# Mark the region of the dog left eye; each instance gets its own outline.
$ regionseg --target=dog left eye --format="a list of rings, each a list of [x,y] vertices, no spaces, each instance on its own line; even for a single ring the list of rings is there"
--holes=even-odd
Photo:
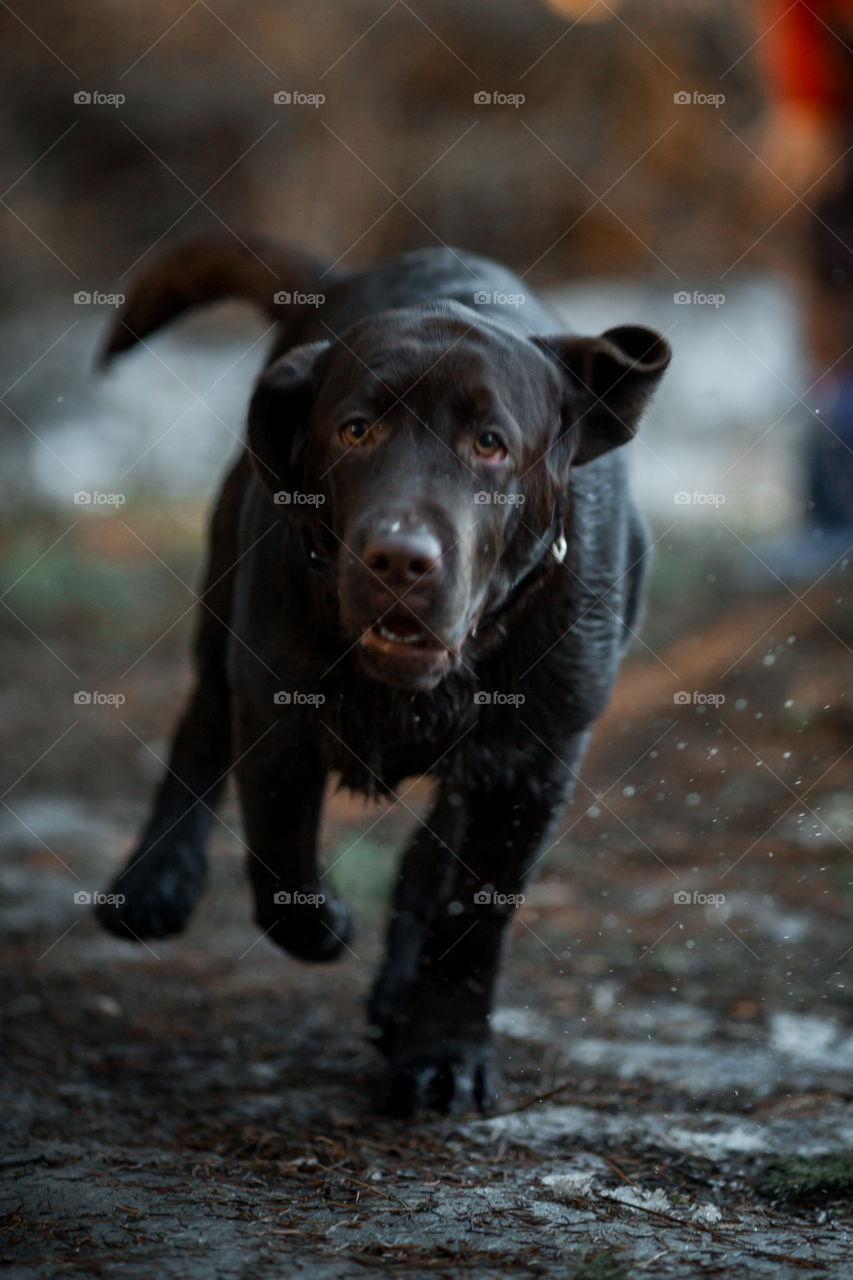
[[[481,433],[474,442],[474,451],[483,458],[494,459],[506,456],[507,451],[503,442],[496,432],[490,430]]]
[[[346,444],[353,445],[357,445],[363,442],[369,434],[371,429],[368,423],[360,420],[356,420],[348,423],[343,426],[340,431],[341,438]]]

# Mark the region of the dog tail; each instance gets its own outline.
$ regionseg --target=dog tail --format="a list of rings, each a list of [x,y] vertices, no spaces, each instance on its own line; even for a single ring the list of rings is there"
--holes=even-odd
[[[137,277],[112,327],[98,362],[102,365],[189,309],[220,299],[233,298],[249,300],[270,316],[276,318],[295,313],[290,301],[295,293],[311,294],[340,277],[329,272],[326,264],[301,250],[256,236],[242,241],[231,236],[199,235],[172,247],[158,257]]]

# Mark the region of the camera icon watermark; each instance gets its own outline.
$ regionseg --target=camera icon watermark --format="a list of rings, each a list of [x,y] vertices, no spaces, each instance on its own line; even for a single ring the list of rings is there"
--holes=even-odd
[[[726,698],[724,694],[718,693],[708,693],[696,690],[692,691],[681,690],[673,695],[673,701],[675,705],[690,705],[720,707],[725,704]]]
[[[526,96],[521,93],[507,93],[500,91],[481,91],[474,92],[473,97],[474,105],[480,106],[485,105],[510,106],[516,109],[526,103]]]
[[[312,306],[316,308],[323,306],[326,300],[326,295],[319,293],[305,293],[297,291],[293,292],[282,290],[274,293],[273,298],[274,304],[280,306],[288,305],[301,306]]]
[[[273,900],[276,905],[302,905],[317,906],[325,904],[327,898],[321,893],[307,893],[299,891],[278,891],[273,894]]]
[[[273,694],[273,701],[275,705],[288,705],[319,707],[325,703],[326,696],[319,693],[304,693],[299,691],[279,690]]]
[[[308,93],[300,91],[280,90],[273,93],[273,101],[275,105],[303,105],[318,108],[326,102],[326,96],[321,93]]]
[[[82,890],[74,892],[73,899],[75,905],[113,905],[122,906],[126,901],[126,896],[122,894],[105,893],[97,891],[93,892]]]
[[[321,506],[326,503],[326,496],[321,493],[306,493],[298,491],[277,491],[274,495],[274,503],[278,505],[293,506]]]
[[[477,491],[474,495],[474,504],[479,505],[490,505],[523,506],[527,497],[522,493],[509,493],[501,491]]]
[[[524,705],[526,701],[525,695],[520,693],[506,693],[498,691],[479,690],[474,693],[473,698],[474,706],[491,705],[519,707]]]
[[[707,93],[696,90],[691,91],[678,91],[673,94],[673,101],[675,105],[708,105],[718,109],[726,102],[726,96],[721,93]]]
[[[474,893],[473,898],[474,905],[489,905],[518,908],[526,902],[525,895],[520,893],[514,894],[507,894],[487,889],[483,889]]]
[[[723,293],[706,293],[699,290],[678,290],[673,295],[673,302],[677,305],[690,305],[711,306],[718,308],[725,304],[727,296]]]
[[[696,890],[691,891],[681,890],[674,892],[673,897],[674,904],[678,906],[694,905],[711,906],[718,909],[724,905],[726,898],[723,893],[706,893]]]
[[[120,307],[126,302],[126,295],[119,293],[109,293],[98,291],[77,290],[73,296],[74,305],[90,305]]]
[[[673,495],[673,501],[676,506],[689,505],[721,507],[726,501],[726,495],[722,493],[677,491]]]
[[[478,290],[473,295],[473,301],[475,305],[491,305],[517,307],[524,305],[526,298],[525,293],[507,293],[499,291],[492,291]]]
[[[73,696],[73,704],[79,706],[87,706],[92,705],[122,707],[126,701],[126,695],[119,693],[106,693],[98,691],[77,690]]]
[[[126,495],[122,493],[110,493],[99,491],[78,491],[73,496],[73,505],[84,506],[101,507],[110,506],[119,507],[124,505],[126,501]]]
[[[105,105],[117,108],[122,106],[126,101],[126,95],[119,93],[105,93],[101,91],[96,91],[77,90],[73,96],[74,105]]]

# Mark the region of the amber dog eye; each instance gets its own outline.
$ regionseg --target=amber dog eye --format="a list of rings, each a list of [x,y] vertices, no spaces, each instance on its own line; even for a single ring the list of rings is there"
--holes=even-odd
[[[475,453],[484,458],[493,459],[505,456],[507,451],[500,437],[493,431],[484,431],[476,440],[474,444]]]
[[[363,442],[368,435],[371,429],[368,423],[361,421],[353,421],[345,425],[340,432],[340,436],[344,443],[351,445],[357,445]]]

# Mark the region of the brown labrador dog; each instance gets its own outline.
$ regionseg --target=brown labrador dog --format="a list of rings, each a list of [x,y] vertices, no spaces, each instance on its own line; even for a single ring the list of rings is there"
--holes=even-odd
[[[391,794],[404,777],[426,774],[435,778],[435,804],[405,850],[391,911],[386,954],[370,1004],[372,1032],[388,1056],[383,1104],[397,1114],[492,1108],[496,1087],[489,1021],[501,953],[513,912],[571,794],[592,725],[606,703],[637,616],[648,538],[629,491],[623,450],[671,357],[666,341],[645,327],[621,326],[594,338],[560,334],[552,316],[505,268],[465,252],[425,248],[357,274],[332,275],[306,255],[256,240],[245,246],[203,239],[173,250],[139,281],[116,325],[106,355],[122,350],[189,307],[226,295],[250,298],[281,320],[277,344],[251,398],[246,449],[227,478],[212,521],[210,559],[199,622],[196,688],[177,729],[170,764],[137,849],[112,887],[125,901],[99,907],[101,923],[123,938],[158,938],[183,930],[205,882],[205,836],[230,769],[239,786],[257,924],[272,941],[301,960],[332,961],[350,939],[350,917],[317,866],[317,834],[327,776],[370,794]]]

